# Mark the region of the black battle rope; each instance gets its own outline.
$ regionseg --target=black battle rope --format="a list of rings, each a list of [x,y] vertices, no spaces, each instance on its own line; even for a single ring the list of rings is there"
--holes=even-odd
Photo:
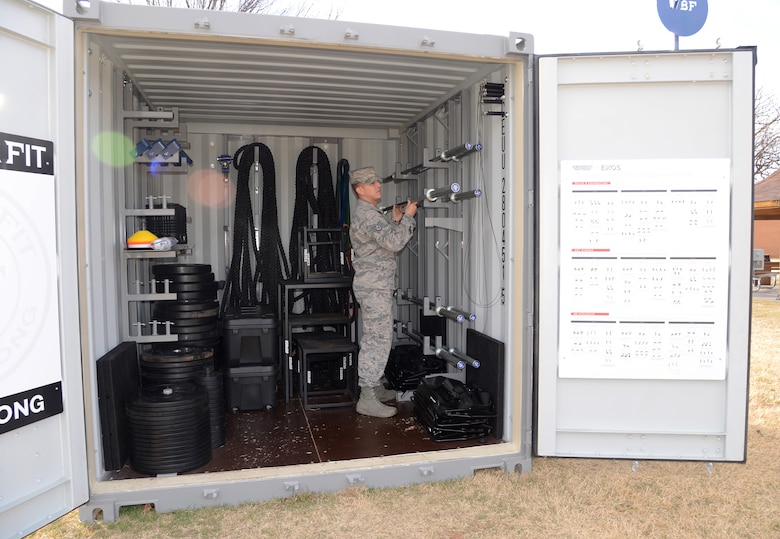
[[[304,228],[312,228],[309,222],[308,208],[318,216],[317,228],[340,228],[330,163],[326,153],[320,147],[310,146],[300,152],[296,167],[296,190],[289,250],[292,277],[303,280],[303,270],[300,266],[299,242]],[[316,290],[306,294],[306,309],[313,313],[334,312],[341,309],[340,304],[347,301],[343,290],[338,294],[331,290]],[[335,271],[335,263],[326,250],[321,248],[317,253],[314,265],[316,271]],[[315,198],[312,174],[312,168],[316,160],[318,191]]]
[[[278,313],[278,290],[279,282],[289,276],[290,269],[279,232],[275,171],[273,158],[269,148],[264,145],[260,145],[260,161],[263,172],[263,193],[261,223],[260,249],[258,253],[257,267],[260,268],[259,276],[262,287],[260,298],[262,303],[269,305],[273,308],[274,313]]]
[[[275,313],[278,306],[276,291],[280,280],[284,279],[289,272],[289,268],[282,244],[278,226],[274,161],[269,148],[261,143],[252,143],[239,148],[234,155],[233,164],[238,172],[233,239],[233,254],[220,309],[222,317],[228,306],[233,307],[255,306],[260,303],[270,305]],[[249,184],[251,170],[256,161],[260,163],[263,175],[263,199],[262,204],[260,248],[257,247]],[[258,302],[257,285],[262,283],[262,290]],[[255,272],[251,271],[253,259],[255,264]],[[255,160],[255,149],[259,151]],[[283,274],[282,263],[285,269]]]
[[[339,226],[344,229],[344,251],[346,255],[346,261],[350,272],[352,271],[351,260],[351,243],[349,233],[349,228],[351,224],[351,216],[349,198],[350,183],[349,180],[349,162],[345,159],[340,159],[337,165],[337,204],[339,216]]]

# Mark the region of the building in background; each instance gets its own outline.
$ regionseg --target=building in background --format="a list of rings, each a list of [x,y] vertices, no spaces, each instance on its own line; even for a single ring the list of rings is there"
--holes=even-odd
[[[754,228],[753,249],[763,249],[765,257],[764,271],[778,271],[780,267],[780,169],[754,186]]]

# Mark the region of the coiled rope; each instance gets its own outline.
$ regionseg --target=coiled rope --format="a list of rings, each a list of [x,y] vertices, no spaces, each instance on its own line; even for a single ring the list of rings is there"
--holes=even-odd
[[[303,280],[303,270],[300,266],[299,244],[304,228],[313,228],[309,220],[309,208],[317,217],[317,228],[339,228],[339,218],[337,209],[330,163],[326,153],[320,147],[310,146],[300,152],[296,166],[296,183],[294,207],[289,249],[292,276],[299,280]],[[304,294],[305,310],[313,313],[336,312],[346,300],[347,294],[342,290],[337,293],[333,290],[313,290]],[[336,269],[333,254],[326,249],[318,249],[314,261],[314,269],[319,272],[333,271]],[[318,183],[316,197],[314,191],[312,170],[316,163]]]
[[[270,149],[262,143],[253,143],[240,147],[233,156],[233,164],[238,172],[233,237],[233,253],[220,308],[220,315],[224,317],[227,307],[246,307],[260,304],[269,305],[276,313],[278,306],[277,295],[278,283],[290,273],[289,267],[279,232],[274,161]],[[262,203],[260,249],[256,243],[254,222],[249,184],[251,170],[256,160],[260,164],[263,177],[263,196]],[[258,300],[258,283],[261,287]]]

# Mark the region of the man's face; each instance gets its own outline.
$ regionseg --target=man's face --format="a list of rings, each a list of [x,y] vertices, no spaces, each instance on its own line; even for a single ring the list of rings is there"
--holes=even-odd
[[[356,192],[360,198],[374,205],[376,205],[381,199],[381,182],[377,180],[369,184],[364,183],[356,186]]]

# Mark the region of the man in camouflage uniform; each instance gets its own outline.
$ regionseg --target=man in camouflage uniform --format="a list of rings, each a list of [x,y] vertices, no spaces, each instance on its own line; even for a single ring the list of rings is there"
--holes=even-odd
[[[393,292],[395,288],[396,254],[404,248],[412,236],[416,225],[414,217],[417,210],[417,203],[408,201],[403,212],[398,204],[394,206],[391,217],[386,216],[377,205],[381,198],[381,180],[376,174],[374,167],[366,167],[350,171],[350,182],[358,198],[356,205],[351,209],[350,239],[353,249],[352,264],[354,269],[353,290],[360,308],[359,319],[361,323],[358,362],[358,373],[361,390],[356,410],[360,414],[376,417],[390,417],[396,414],[397,408],[381,403],[395,397],[395,393],[388,390],[380,383],[391,349],[393,333]]]

